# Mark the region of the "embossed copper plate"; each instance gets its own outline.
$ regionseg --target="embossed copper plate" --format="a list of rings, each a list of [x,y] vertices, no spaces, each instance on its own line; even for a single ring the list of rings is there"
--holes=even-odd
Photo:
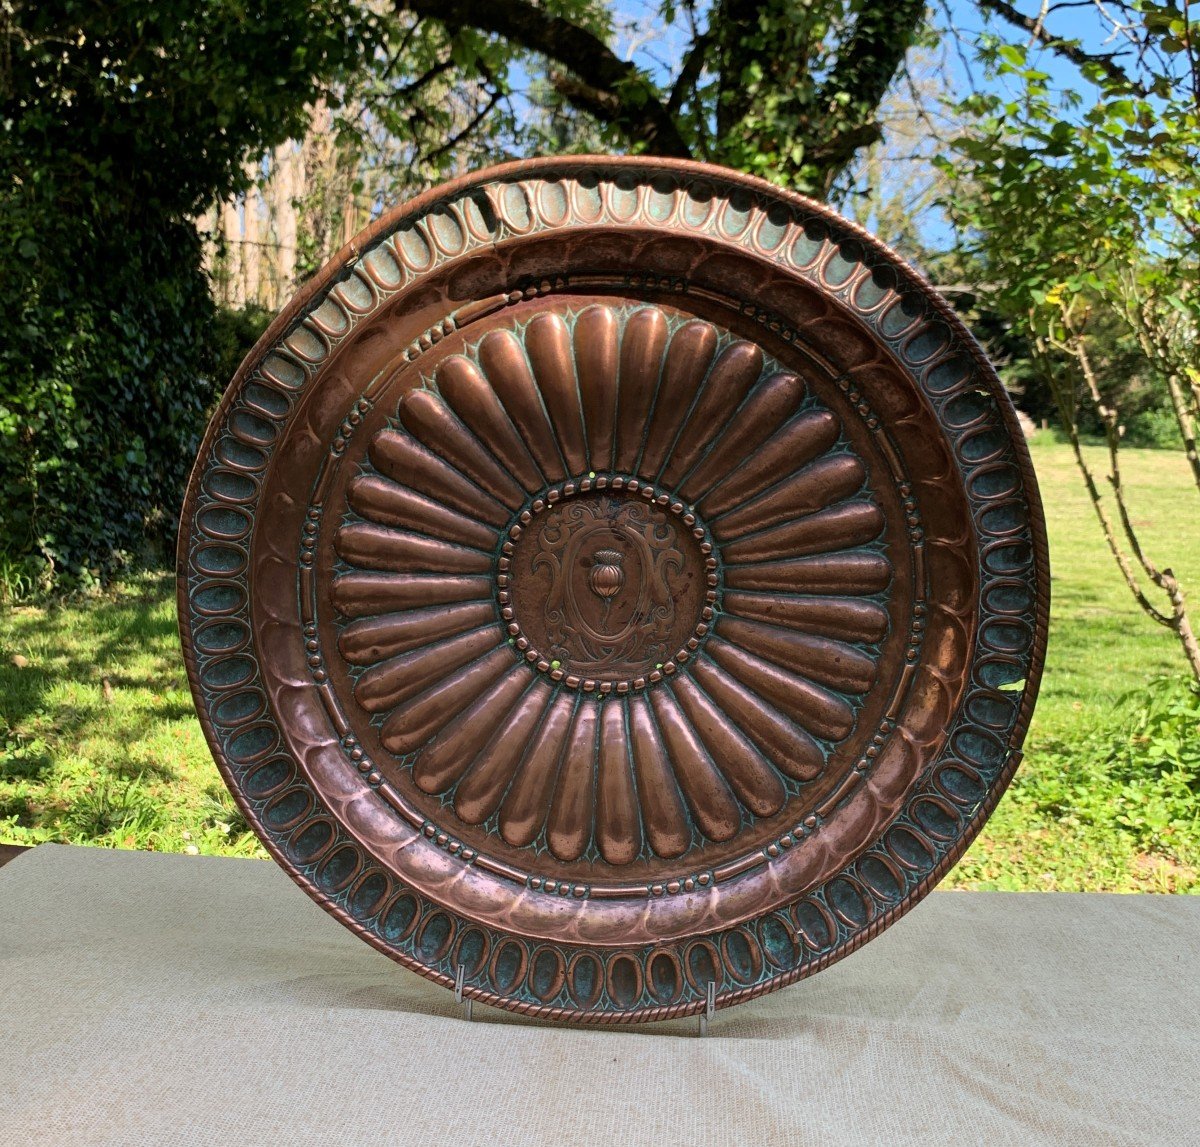
[[[183,509],[178,603],[194,699],[221,772],[273,856],[322,906],[386,954],[449,987],[460,969],[468,997],[547,1017],[606,1021],[660,1018],[702,1010],[710,982],[722,1007],[807,976],[872,937],[926,893],[974,837],[1015,770],[1043,659],[1048,599],[1046,544],[1032,471],[1009,401],[974,342],[932,291],[878,243],[818,205],[751,179],[697,164],[576,158],[504,166],[442,187],[389,214],[338,256],[274,323],[240,369],[207,433]]]

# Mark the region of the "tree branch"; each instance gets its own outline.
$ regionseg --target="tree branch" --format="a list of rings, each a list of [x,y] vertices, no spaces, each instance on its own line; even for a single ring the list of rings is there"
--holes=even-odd
[[[414,94],[437,77],[450,69],[454,64],[453,57],[448,58],[433,65],[424,73],[408,83],[400,86],[387,95],[389,99],[402,99]]]
[[[717,0],[709,17],[708,30],[714,36],[719,59],[715,127],[715,135],[718,140],[727,135],[745,116],[754,100],[754,90],[741,82],[745,66],[759,54],[753,43],[759,23],[760,9],[769,13],[768,0]],[[799,66],[806,64],[807,52],[796,52],[794,62]]]
[[[839,96],[849,95],[851,107],[857,109],[861,118],[809,151],[825,173],[826,193],[839,173],[850,163],[857,151],[877,141],[883,135],[874,115],[902,63],[925,16],[925,0],[892,0],[892,2],[864,6],[858,15],[852,34],[840,53],[833,72],[820,88],[818,106],[833,107]]]
[[[570,87],[582,102],[576,105],[621,131],[631,141],[643,144],[647,152],[663,156],[687,157],[691,154],[675,122],[652,83],[634,64],[620,59],[598,36],[566,19],[550,15],[527,0],[396,0],[396,7],[423,18],[437,19],[451,28],[470,27],[497,36],[557,63],[580,82]]]
[[[1040,16],[1036,18],[1025,15],[1005,0],[977,0],[981,9],[999,16],[1007,22],[1028,32],[1044,46],[1080,67],[1091,63],[1100,67],[1111,81],[1143,96],[1148,95],[1148,91],[1131,77],[1109,54],[1086,52],[1076,44],[1058,37],[1046,30]]]
[[[878,106],[905,57],[925,14],[925,0],[894,0],[890,2],[864,6],[856,21],[852,35],[840,53],[833,73],[821,88],[822,98],[829,99],[842,92],[848,92],[856,102],[873,109]]]
[[[428,164],[432,163],[451,151],[474,131],[498,103],[501,97],[501,92],[493,91],[485,104],[460,131],[452,135],[441,145],[420,158],[421,162]]]
[[[1147,597],[1119,541],[1116,530],[1106,509],[1091,467],[1085,457],[1079,437],[1074,395],[1070,393],[1070,388],[1049,363],[1048,343],[1042,337],[1034,335],[1035,359],[1039,361],[1054,398],[1064,430],[1068,436],[1077,465],[1108,546],[1117,564],[1123,579],[1139,607],[1154,621],[1169,628],[1171,624],[1171,618],[1159,610]]]
[[[667,105],[668,112],[673,115],[678,113],[689,91],[694,89],[706,62],[707,51],[713,41],[711,35],[707,32],[698,36],[694,39],[685,59],[681,70],[673,86]]]
[[[603,122],[611,122],[620,113],[620,100],[614,93],[588,85],[569,72],[555,69],[548,75],[552,88],[578,109],[588,113]]]

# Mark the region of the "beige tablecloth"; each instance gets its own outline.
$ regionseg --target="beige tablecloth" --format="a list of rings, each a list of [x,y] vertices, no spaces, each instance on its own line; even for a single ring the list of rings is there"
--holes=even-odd
[[[695,1020],[624,1030],[546,1027],[482,1007],[468,1024],[446,992],[389,962],[319,910],[271,863],[42,846],[0,869],[0,1142],[7,1144],[557,1144],[1200,1143],[1200,897],[937,893],[863,950],[801,985],[717,1015],[707,1039],[695,1036]]]

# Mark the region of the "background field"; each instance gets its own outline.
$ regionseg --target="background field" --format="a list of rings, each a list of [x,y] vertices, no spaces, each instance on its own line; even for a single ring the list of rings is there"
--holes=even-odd
[[[1139,613],[1108,554],[1067,448],[1042,434],[1032,446],[1047,513],[1051,547],[1053,598],[1048,665],[1023,767],[986,829],[947,881],[952,886],[977,888],[1200,892],[1200,703],[1186,685],[1173,637]],[[53,840],[115,847],[264,856],[217,775],[194,715],[177,642],[172,578],[165,573],[133,578],[103,597],[43,608],[16,608],[0,614],[0,842],[27,844]],[[1149,552],[1181,575],[1200,611],[1200,516],[1179,451],[1129,450],[1127,463],[1131,502]]]

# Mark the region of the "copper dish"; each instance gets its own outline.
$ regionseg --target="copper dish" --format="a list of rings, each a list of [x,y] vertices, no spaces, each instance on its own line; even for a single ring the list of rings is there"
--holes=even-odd
[[[441,186],[387,215],[340,253],[276,319],[235,377],[203,441],[182,516],[178,584],[184,650],[197,708],[222,775],[268,850],[317,903],[391,958],[476,1000],[548,1018],[608,1022],[667,1018],[736,1003],[810,975],[875,935],[927,893],[973,839],[1016,769],[1043,662],[1048,602],[1047,542],[1032,469],[1009,399],[976,344],[932,289],[877,242],[824,207],[750,178],[695,163],[571,157],[507,165]]]

